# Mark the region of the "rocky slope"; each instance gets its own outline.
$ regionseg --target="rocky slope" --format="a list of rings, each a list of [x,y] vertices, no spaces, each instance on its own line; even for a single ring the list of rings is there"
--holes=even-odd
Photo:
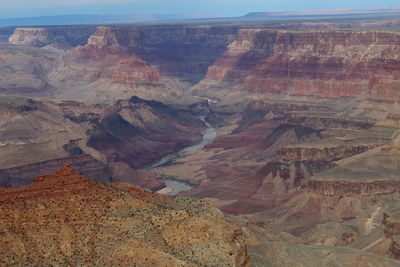
[[[62,55],[58,52],[30,47],[19,47],[7,45],[2,45],[0,48],[0,87],[1,93],[12,94],[34,95],[38,96],[45,95],[50,95],[52,87],[48,78],[48,75],[54,71],[60,63],[62,59]]]
[[[252,241],[250,253],[255,254],[254,261],[256,266],[264,266],[266,261],[274,266],[289,266],[295,262],[301,262],[300,266],[351,266],[367,266],[371,264],[375,266],[398,266],[399,262],[388,257],[393,257],[393,241],[391,234],[384,234],[390,223],[384,221],[386,211],[391,209],[390,206],[398,202],[398,195],[394,194],[381,196],[323,197],[311,194],[302,194],[283,205],[252,217],[251,222],[246,230],[253,233],[248,236]],[[272,249],[275,253],[270,255],[267,249]]]
[[[235,41],[228,48],[221,58],[210,67],[204,82],[205,85],[217,82],[226,82],[255,93],[282,93],[294,96],[310,96],[326,98],[367,94],[374,98],[398,98],[399,94],[396,89],[399,85],[398,81],[400,73],[398,53],[400,46],[400,35],[395,33],[375,31],[277,31],[249,29],[240,31]]]
[[[80,175],[70,167],[66,166],[51,174],[37,177],[31,185],[18,189],[0,189],[1,233],[0,242],[9,245],[0,247],[1,259],[2,264],[11,265],[76,265],[161,266],[169,265],[178,266],[248,266],[247,252],[240,228],[225,221],[217,211],[209,208],[204,202],[190,199],[172,199],[168,197],[146,192],[139,188],[122,184],[113,186],[98,183]]]

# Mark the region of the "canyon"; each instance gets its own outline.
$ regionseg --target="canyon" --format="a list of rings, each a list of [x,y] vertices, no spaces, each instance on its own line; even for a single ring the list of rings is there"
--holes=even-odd
[[[3,246],[4,264],[33,262],[36,267],[46,262],[75,265],[85,264],[128,265],[134,261],[140,266],[251,266],[388,266],[398,266],[400,257],[398,209],[400,186],[399,174],[400,114],[399,102],[400,74],[400,35],[395,26],[399,19],[373,18],[347,20],[266,21],[256,20],[229,22],[202,21],[159,24],[93,25],[0,28],[0,186],[1,242],[11,246]],[[44,253],[50,245],[53,253]]]

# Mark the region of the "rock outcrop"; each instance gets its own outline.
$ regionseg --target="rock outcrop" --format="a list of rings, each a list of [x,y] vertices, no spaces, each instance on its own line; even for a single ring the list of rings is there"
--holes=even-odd
[[[388,194],[393,193],[400,192],[400,182],[396,181],[387,181],[365,182],[337,181],[324,181],[310,180],[308,183],[308,187],[311,191],[321,195],[328,196],[354,196],[361,195]]]
[[[375,98],[400,98],[398,91],[400,72],[400,35],[395,33],[374,31],[357,32],[353,31],[306,31],[300,32],[290,31],[250,30],[240,30],[236,39],[222,56],[208,71],[205,81],[223,81],[233,83],[251,92],[266,93],[283,93],[295,96],[303,95],[326,98],[348,96],[356,96],[360,94],[369,94]]]
[[[190,199],[174,199],[164,196],[147,192],[137,187],[121,184],[113,186],[101,184],[84,177],[67,165],[52,174],[37,177],[31,185],[18,189],[0,189],[0,233],[0,242],[7,245],[0,246],[1,262],[7,265],[64,265],[149,266],[249,266],[246,248],[240,228],[226,221],[217,211],[210,208],[202,201]]]
[[[14,32],[9,38],[9,43],[16,45],[24,45],[31,46],[42,47],[51,43],[54,39],[56,35],[51,29],[47,28],[16,28]]]
[[[89,38],[87,44],[88,46],[107,47],[117,47],[119,46],[118,41],[115,35],[112,31],[111,28],[102,26],[97,28],[96,32]]]
[[[149,83],[160,83],[160,75],[157,69],[135,55],[129,54],[127,50],[119,45],[116,37],[110,27],[98,27],[97,31],[89,38],[86,46],[74,48],[70,53],[73,60],[85,66],[85,68],[92,67],[92,72],[82,72],[77,69],[75,69],[76,74],[89,81],[92,79],[99,79],[103,78],[110,79],[113,83],[127,85],[137,85]]]
[[[312,127],[316,129],[337,128],[341,128],[358,129],[362,130],[371,128],[377,122],[373,120],[360,120],[347,118],[327,117],[322,114],[321,115],[315,114],[312,116],[304,114],[298,113],[296,114],[291,114],[288,117],[288,123],[296,125],[300,125],[308,127]]]
[[[292,161],[319,161],[317,160],[332,161],[338,160],[355,155],[364,152],[372,148],[372,146],[362,145],[337,145],[337,146],[313,147],[300,147],[302,146],[294,147],[287,147],[281,148],[278,152],[278,157],[283,160]]]
[[[308,184],[308,188],[313,192],[319,195],[328,196],[344,196],[377,195],[396,193],[400,192],[400,181],[398,173],[398,161],[397,156],[398,150],[389,146],[383,146],[369,152],[359,154],[359,156],[351,157],[339,163],[336,167],[320,173],[309,179]]]

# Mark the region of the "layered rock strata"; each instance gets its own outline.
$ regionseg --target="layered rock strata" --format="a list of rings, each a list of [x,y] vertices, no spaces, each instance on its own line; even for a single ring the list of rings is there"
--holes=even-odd
[[[278,157],[283,160],[292,161],[317,161],[322,159],[325,161],[333,161],[338,160],[358,154],[362,153],[372,148],[374,146],[362,145],[340,145],[336,146],[329,146],[321,148],[315,147],[287,147],[281,148],[278,152]]]
[[[262,93],[283,93],[295,96],[303,95],[326,98],[348,96],[352,97],[362,94],[369,94],[374,98],[399,98],[400,96],[396,89],[399,85],[400,69],[400,35],[395,33],[374,31],[298,31],[276,31],[248,29],[250,30],[240,30],[235,42],[230,45],[225,53],[209,69],[205,81],[223,81],[239,85],[248,91]]]
[[[74,48],[70,53],[74,61],[84,65],[86,69],[91,66],[93,73],[77,71],[79,72],[75,73],[86,79],[101,78],[108,78],[114,83],[128,85],[133,85],[143,83],[160,82],[160,75],[157,69],[152,66],[135,55],[130,55],[126,49],[119,45],[118,41],[113,31],[108,27],[98,27],[95,33],[89,38],[86,46]]]
[[[367,182],[363,182],[337,181],[322,181],[310,180],[308,183],[308,187],[311,191],[321,195],[328,196],[347,196],[385,194],[400,192],[400,183],[397,181],[385,181]]]

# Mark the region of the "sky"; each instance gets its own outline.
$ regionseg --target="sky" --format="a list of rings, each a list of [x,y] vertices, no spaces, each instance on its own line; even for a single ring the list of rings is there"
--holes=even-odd
[[[355,9],[371,7],[378,8],[396,6],[400,6],[400,0],[334,0],[330,1],[320,0],[0,0],[0,18],[8,18],[25,17],[86,14],[94,15],[113,14],[195,14],[207,16],[220,16],[224,17],[233,16],[241,16],[253,11],[299,11],[307,9],[351,8]]]

